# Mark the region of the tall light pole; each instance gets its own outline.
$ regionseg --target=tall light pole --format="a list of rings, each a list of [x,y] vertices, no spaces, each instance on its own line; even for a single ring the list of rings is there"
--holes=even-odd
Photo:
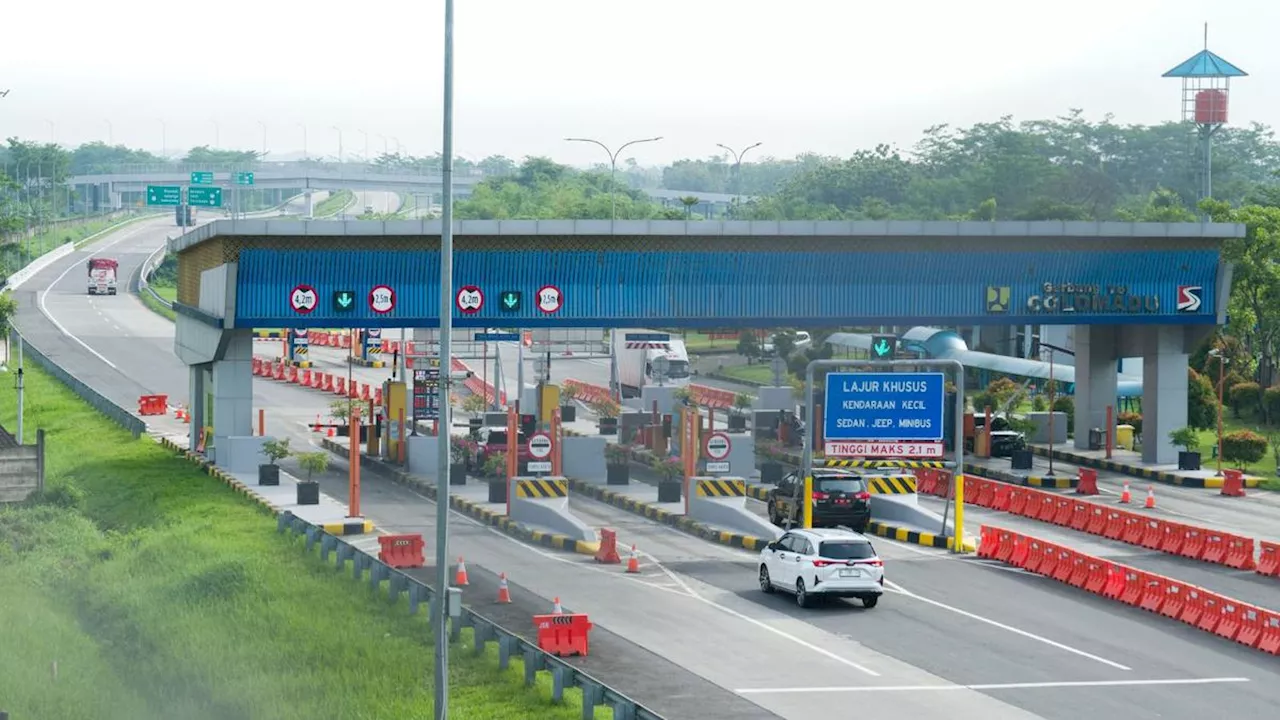
[[[167,160],[167,124],[165,120],[161,119],[157,119],[161,126],[162,134],[162,157]]]
[[[309,159],[308,152],[307,125],[303,123],[296,124],[302,129],[303,136],[304,164]]]
[[[369,135],[366,131],[362,129],[357,130],[363,135],[364,139],[364,143],[363,162],[367,164],[369,157]]]
[[[110,120],[104,120],[105,125],[107,126],[108,132],[108,145],[114,145],[113,125]]]
[[[258,123],[262,130],[262,158],[265,158],[267,151],[267,124],[259,119]]]
[[[211,119],[212,124],[214,125],[215,131],[215,141],[214,146],[216,150],[220,145],[220,122],[216,119]]]
[[[1209,356],[1218,358],[1219,364],[1219,376],[1217,384],[1217,476],[1222,476],[1223,444],[1223,412],[1225,365],[1227,360],[1220,348],[1213,348],[1208,351]]]
[[[763,142],[757,142],[739,151],[735,151],[727,145],[717,143],[717,146],[728,151],[735,158],[734,169],[735,201],[739,204],[741,203],[741,166],[742,158],[750,150],[760,146]]]
[[[378,134],[377,137],[381,139],[383,143],[384,149],[384,155],[389,154],[389,146],[388,139],[385,135]]]
[[[565,138],[566,141],[593,143],[603,148],[610,158],[610,170],[611,222],[616,220],[616,186],[615,179],[617,158],[626,147],[636,144],[660,141],[664,137],[658,137],[634,140],[625,143],[614,152],[605,144],[597,140],[586,138]]]
[[[438,417],[438,433],[437,498],[448,498],[449,486],[451,410],[449,400],[452,384],[451,345],[453,300],[452,256],[453,248],[453,189],[452,185],[453,151],[453,43],[454,0],[445,0],[444,41],[442,199],[442,215],[439,313],[440,321],[440,399]],[[449,502],[436,503],[436,565],[437,613],[435,630],[434,697],[434,720],[448,720],[448,634],[449,572],[448,534]]]
[[[56,144],[56,126],[55,122],[49,119],[45,119],[45,121],[48,125],[50,130],[50,141],[52,144]]]
[[[331,126],[338,134],[338,161],[341,166],[343,160],[343,132],[341,128],[337,126]]]

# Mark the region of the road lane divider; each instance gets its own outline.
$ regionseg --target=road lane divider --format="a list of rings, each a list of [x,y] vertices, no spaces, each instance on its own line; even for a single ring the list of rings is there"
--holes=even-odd
[[[1216,477],[1206,478],[1182,475],[1128,464],[1055,449],[1053,453],[1053,459],[1097,470],[1104,470],[1160,483],[1188,488],[1221,489],[1224,484],[1224,478]],[[1255,488],[1259,486],[1260,479],[1255,477],[1243,478],[1244,487]],[[1036,446],[1029,446],[1034,454],[1044,457],[1049,457],[1049,449]]]
[[[1176,620],[1254,649],[1280,656],[1280,612],[1242,602],[1191,584],[1076,551],[1070,548],[996,526],[982,525],[978,557],[993,560],[1067,584],[1093,594]]]

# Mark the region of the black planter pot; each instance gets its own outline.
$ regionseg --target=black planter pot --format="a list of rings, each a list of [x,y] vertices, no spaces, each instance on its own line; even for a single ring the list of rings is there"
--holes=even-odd
[[[350,437],[350,427],[346,424],[340,424],[336,429],[335,436],[342,437]],[[370,426],[365,425],[361,425],[359,432],[359,443],[367,443],[369,434]],[[407,419],[405,424],[408,425]]]
[[[599,418],[599,427],[601,435],[617,435],[618,431],[618,418],[603,418]]]
[[[1178,454],[1178,469],[1186,471],[1197,471],[1201,469],[1201,454],[1198,452],[1190,452],[1180,451]]]
[[[681,499],[682,482],[678,480],[664,480],[659,482],[658,487],[658,502],[679,502]]]
[[[1024,449],[1022,450],[1015,450],[1010,453],[1011,469],[1018,470],[1031,470],[1033,466],[1033,451]]]
[[[625,485],[629,484],[629,464],[607,464],[606,469],[607,473],[606,478],[608,485]]]
[[[297,505],[318,505],[320,497],[320,487],[318,482],[310,481],[302,481],[297,484]]]
[[[729,415],[728,422],[728,430],[731,432],[742,432],[746,430],[746,416],[740,414],[734,413]]]
[[[507,480],[498,478],[492,478],[488,480],[488,502],[493,503],[503,503],[507,502],[507,496],[508,484]]]
[[[261,486],[279,486],[279,467],[273,464],[258,465],[258,484]]]
[[[465,485],[467,478],[466,474],[467,468],[466,463],[454,463],[450,465],[449,485]]]
[[[576,405],[569,404],[560,406],[562,422],[574,422],[576,419],[576,412],[577,408]]]
[[[473,440],[478,438],[483,425],[483,418],[470,418],[468,421],[468,431],[469,435]]]
[[[783,473],[783,466],[777,462],[767,461],[760,464],[761,479],[761,483],[766,484],[777,484],[782,479]]]

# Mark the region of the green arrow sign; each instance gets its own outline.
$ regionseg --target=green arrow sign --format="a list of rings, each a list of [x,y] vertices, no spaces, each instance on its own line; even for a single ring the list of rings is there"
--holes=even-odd
[[[222,207],[223,203],[222,198],[222,188],[216,187],[192,187],[188,189],[188,204],[193,206],[210,207]]]
[[[147,204],[155,206],[177,206],[182,204],[182,188],[179,186],[149,186],[147,188]]]
[[[522,304],[522,293],[519,291],[502,291],[500,294],[500,309],[507,312],[518,312]]]
[[[195,171],[190,173],[191,184],[196,185],[211,185],[214,181],[214,176],[213,172],[205,171]]]
[[[877,335],[872,338],[871,348],[873,356],[877,359],[881,359],[892,358],[895,354],[896,350],[897,338],[893,336]]]
[[[346,290],[334,291],[333,298],[333,305],[335,312],[349,312],[355,308],[355,292]]]
[[[247,185],[251,186],[254,185],[254,172],[236,172],[234,176],[235,183],[239,185]]]

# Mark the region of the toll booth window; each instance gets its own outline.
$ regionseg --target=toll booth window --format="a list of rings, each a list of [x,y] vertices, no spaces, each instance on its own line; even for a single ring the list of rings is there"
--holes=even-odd
[[[875,557],[875,553],[870,543],[849,541],[826,541],[821,543],[819,555],[820,557],[838,560],[861,560]]]
[[[839,492],[849,494],[854,494],[865,491],[866,487],[863,481],[859,478],[818,478],[814,489],[829,493],[834,492]]]

